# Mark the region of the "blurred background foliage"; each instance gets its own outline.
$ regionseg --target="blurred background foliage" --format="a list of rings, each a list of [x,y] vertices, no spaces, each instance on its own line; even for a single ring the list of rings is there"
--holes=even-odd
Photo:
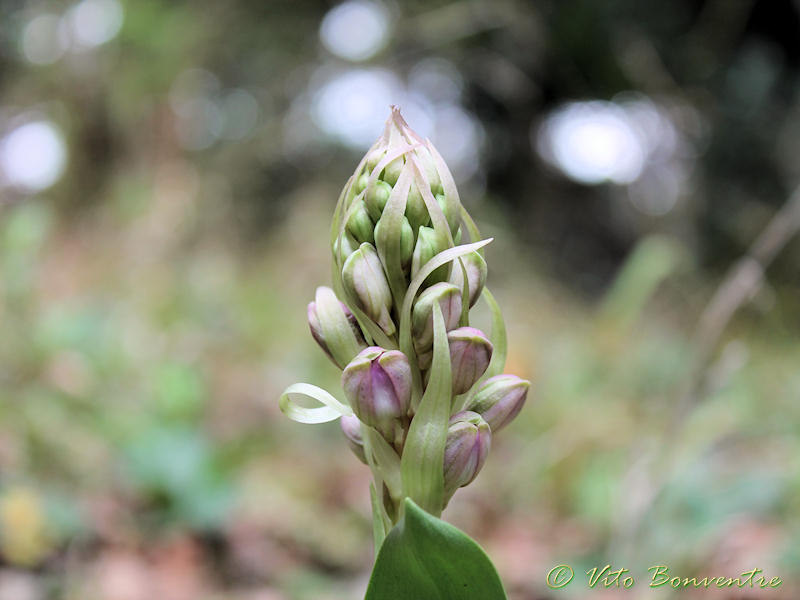
[[[611,563],[637,576],[636,598],[647,597],[647,566],[665,563],[678,575],[734,575],[756,566],[786,581],[770,598],[797,598],[800,567],[800,286],[799,197],[791,195],[800,178],[800,8],[792,0],[567,1],[324,1],[4,0],[0,5],[0,599],[201,599],[284,600],[357,598],[363,591],[372,559],[367,470],[349,454],[335,423],[311,428],[288,422],[276,408],[283,387],[301,379],[339,391],[338,374],[308,336],[304,305],[329,278],[328,224],[338,192],[367,146],[378,136],[391,103],[441,150],[458,179],[462,200],[494,242],[487,251],[491,285],[505,311],[511,345],[508,370],[534,381],[529,406],[497,440],[481,477],[453,501],[445,516],[482,542],[497,564],[512,599],[552,599],[543,581],[551,566],[570,562],[579,576],[560,596],[577,599],[587,593],[579,570]],[[598,598],[632,597],[631,592],[592,590]]]

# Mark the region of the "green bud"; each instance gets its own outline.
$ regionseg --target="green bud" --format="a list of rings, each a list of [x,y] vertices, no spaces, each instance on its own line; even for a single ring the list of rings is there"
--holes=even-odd
[[[357,207],[351,214],[345,227],[359,243],[368,242],[374,245],[374,224],[369,215],[364,202],[362,198],[356,198],[354,202]]]
[[[426,177],[430,185],[431,191],[434,195],[443,193],[443,188],[438,170],[432,157],[429,150],[423,147],[418,149],[416,153],[420,160]]]
[[[348,257],[344,264],[342,272],[342,281],[345,288],[355,300],[357,306],[388,335],[393,335],[396,329],[391,317],[392,297],[382,266],[375,248],[370,243],[362,243],[360,247]]]
[[[357,250],[359,246],[359,242],[355,240],[349,232],[345,231],[345,232],[340,239],[335,240],[333,248],[334,256],[338,258],[340,249],[341,249],[342,260],[346,260],[351,254]]]
[[[386,152],[384,147],[379,147],[370,151],[367,157],[366,162],[366,168],[367,172],[371,173],[375,168],[381,160],[385,156]]]
[[[368,181],[368,176],[365,172],[357,178],[356,183],[354,187],[356,194],[359,194],[366,189]]]
[[[412,258],[411,273],[411,278],[415,277],[422,267],[432,258],[440,252],[448,248],[447,242],[438,235],[433,228],[427,227],[420,227]],[[446,281],[450,275],[451,263],[447,263],[436,269],[426,278],[424,285],[429,286],[439,282]]]
[[[428,226],[430,223],[430,217],[423,198],[419,190],[417,183],[413,182],[411,186],[406,205],[405,214],[414,231],[416,231],[422,226]]]
[[[401,156],[388,163],[384,169],[382,177],[383,180],[392,186],[395,185],[399,177],[405,162],[402,156]]]
[[[459,205],[454,202],[449,202],[445,195],[442,193],[434,195],[436,200],[443,212],[446,219],[452,235],[455,235],[459,227],[460,219],[460,214]]]
[[[365,203],[370,217],[375,221],[379,220],[392,191],[392,187],[384,181],[378,180],[373,187],[368,187],[365,196]]]
[[[414,247],[414,235],[413,230],[407,218],[404,217],[401,224],[400,238],[401,250],[401,261],[403,268],[407,273],[412,259]],[[387,232],[381,232],[384,221],[382,218],[376,225],[374,231],[374,235],[379,244],[383,243],[383,234]]]

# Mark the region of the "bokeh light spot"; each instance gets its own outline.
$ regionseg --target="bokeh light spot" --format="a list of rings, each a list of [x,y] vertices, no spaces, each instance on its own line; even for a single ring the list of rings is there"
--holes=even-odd
[[[53,14],[41,14],[30,20],[23,29],[21,43],[23,56],[31,63],[41,65],[53,64],[65,53],[66,45],[59,31],[61,21],[59,17]]]
[[[539,130],[536,141],[537,149],[544,158],[571,178],[582,183],[593,184],[609,181],[620,184],[626,184],[636,180],[644,166],[646,148],[622,109],[613,103],[595,101],[571,103],[557,110],[549,116]]]
[[[320,29],[320,38],[326,49],[336,56],[352,61],[362,61],[370,58],[386,45],[389,32],[389,15],[385,7],[375,2],[353,0],[342,3],[330,10],[323,18]]]
[[[60,178],[66,165],[67,151],[63,136],[57,127],[48,121],[37,121],[22,125],[12,131],[0,141],[0,167],[9,183],[31,192],[42,190],[51,186]]]
[[[313,114],[315,121],[322,130],[340,140],[343,144],[356,148],[365,148],[370,146],[381,133],[389,105],[402,103],[405,92],[401,83],[395,75],[388,71],[377,69],[355,69],[335,77],[323,85],[314,97]]]
[[[73,38],[78,45],[89,48],[101,45],[109,41],[115,37],[121,28],[124,16],[123,9],[118,0],[82,0],[69,11],[68,16],[72,31]]]

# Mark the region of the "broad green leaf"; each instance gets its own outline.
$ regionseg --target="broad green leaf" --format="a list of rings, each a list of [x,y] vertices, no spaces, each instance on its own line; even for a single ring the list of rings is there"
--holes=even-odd
[[[311,424],[324,423],[334,420],[344,415],[353,415],[351,408],[340,402],[333,396],[323,389],[313,385],[304,383],[296,383],[286,388],[279,400],[279,405],[282,412],[291,419],[298,422]],[[292,398],[293,395],[306,396],[320,402],[323,406],[309,408],[298,405]]]
[[[450,413],[452,384],[449,346],[441,307],[436,302],[433,307],[433,321],[434,333],[433,356],[429,381],[409,430],[401,460],[402,481],[405,493],[431,514],[440,515],[443,507],[443,472],[444,452]]]
[[[506,595],[496,570],[488,557],[478,544],[457,528],[425,512],[410,499],[406,499],[404,517],[389,533],[379,551],[366,594],[365,600],[506,600]]]

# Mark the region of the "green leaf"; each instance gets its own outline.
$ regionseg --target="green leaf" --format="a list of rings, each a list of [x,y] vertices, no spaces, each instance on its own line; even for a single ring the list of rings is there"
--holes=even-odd
[[[401,460],[401,467],[403,486],[406,495],[412,498],[426,510],[435,515],[441,514],[444,498],[443,466],[445,445],[450,413],[452,386],[450,356],[446,330],[441,309],[437,301],[433,307],[433,321],[434,333],[433,356],[429,382],[420,402],[417,412],[411,423]]]
[[[344,415],[353,415],[352,411],[349,406],[343,404],[325,390],[314,385],[303,383],[297,383],[286,388],[279,400],[280,409],[286,416],[295,421],[310,424],[325,423],[336,419]],[[309,397],[320,402],[323,406],[311,408],[300,406],[292,399],[291,395],[299,395]]]
[[[394,529],[389,533],[379,551],[364,600],[503,600],[507,598],[496,570],[488,557],[478,544],[457,528],[423,511],[409,499],[405,500],[405,515]]]

